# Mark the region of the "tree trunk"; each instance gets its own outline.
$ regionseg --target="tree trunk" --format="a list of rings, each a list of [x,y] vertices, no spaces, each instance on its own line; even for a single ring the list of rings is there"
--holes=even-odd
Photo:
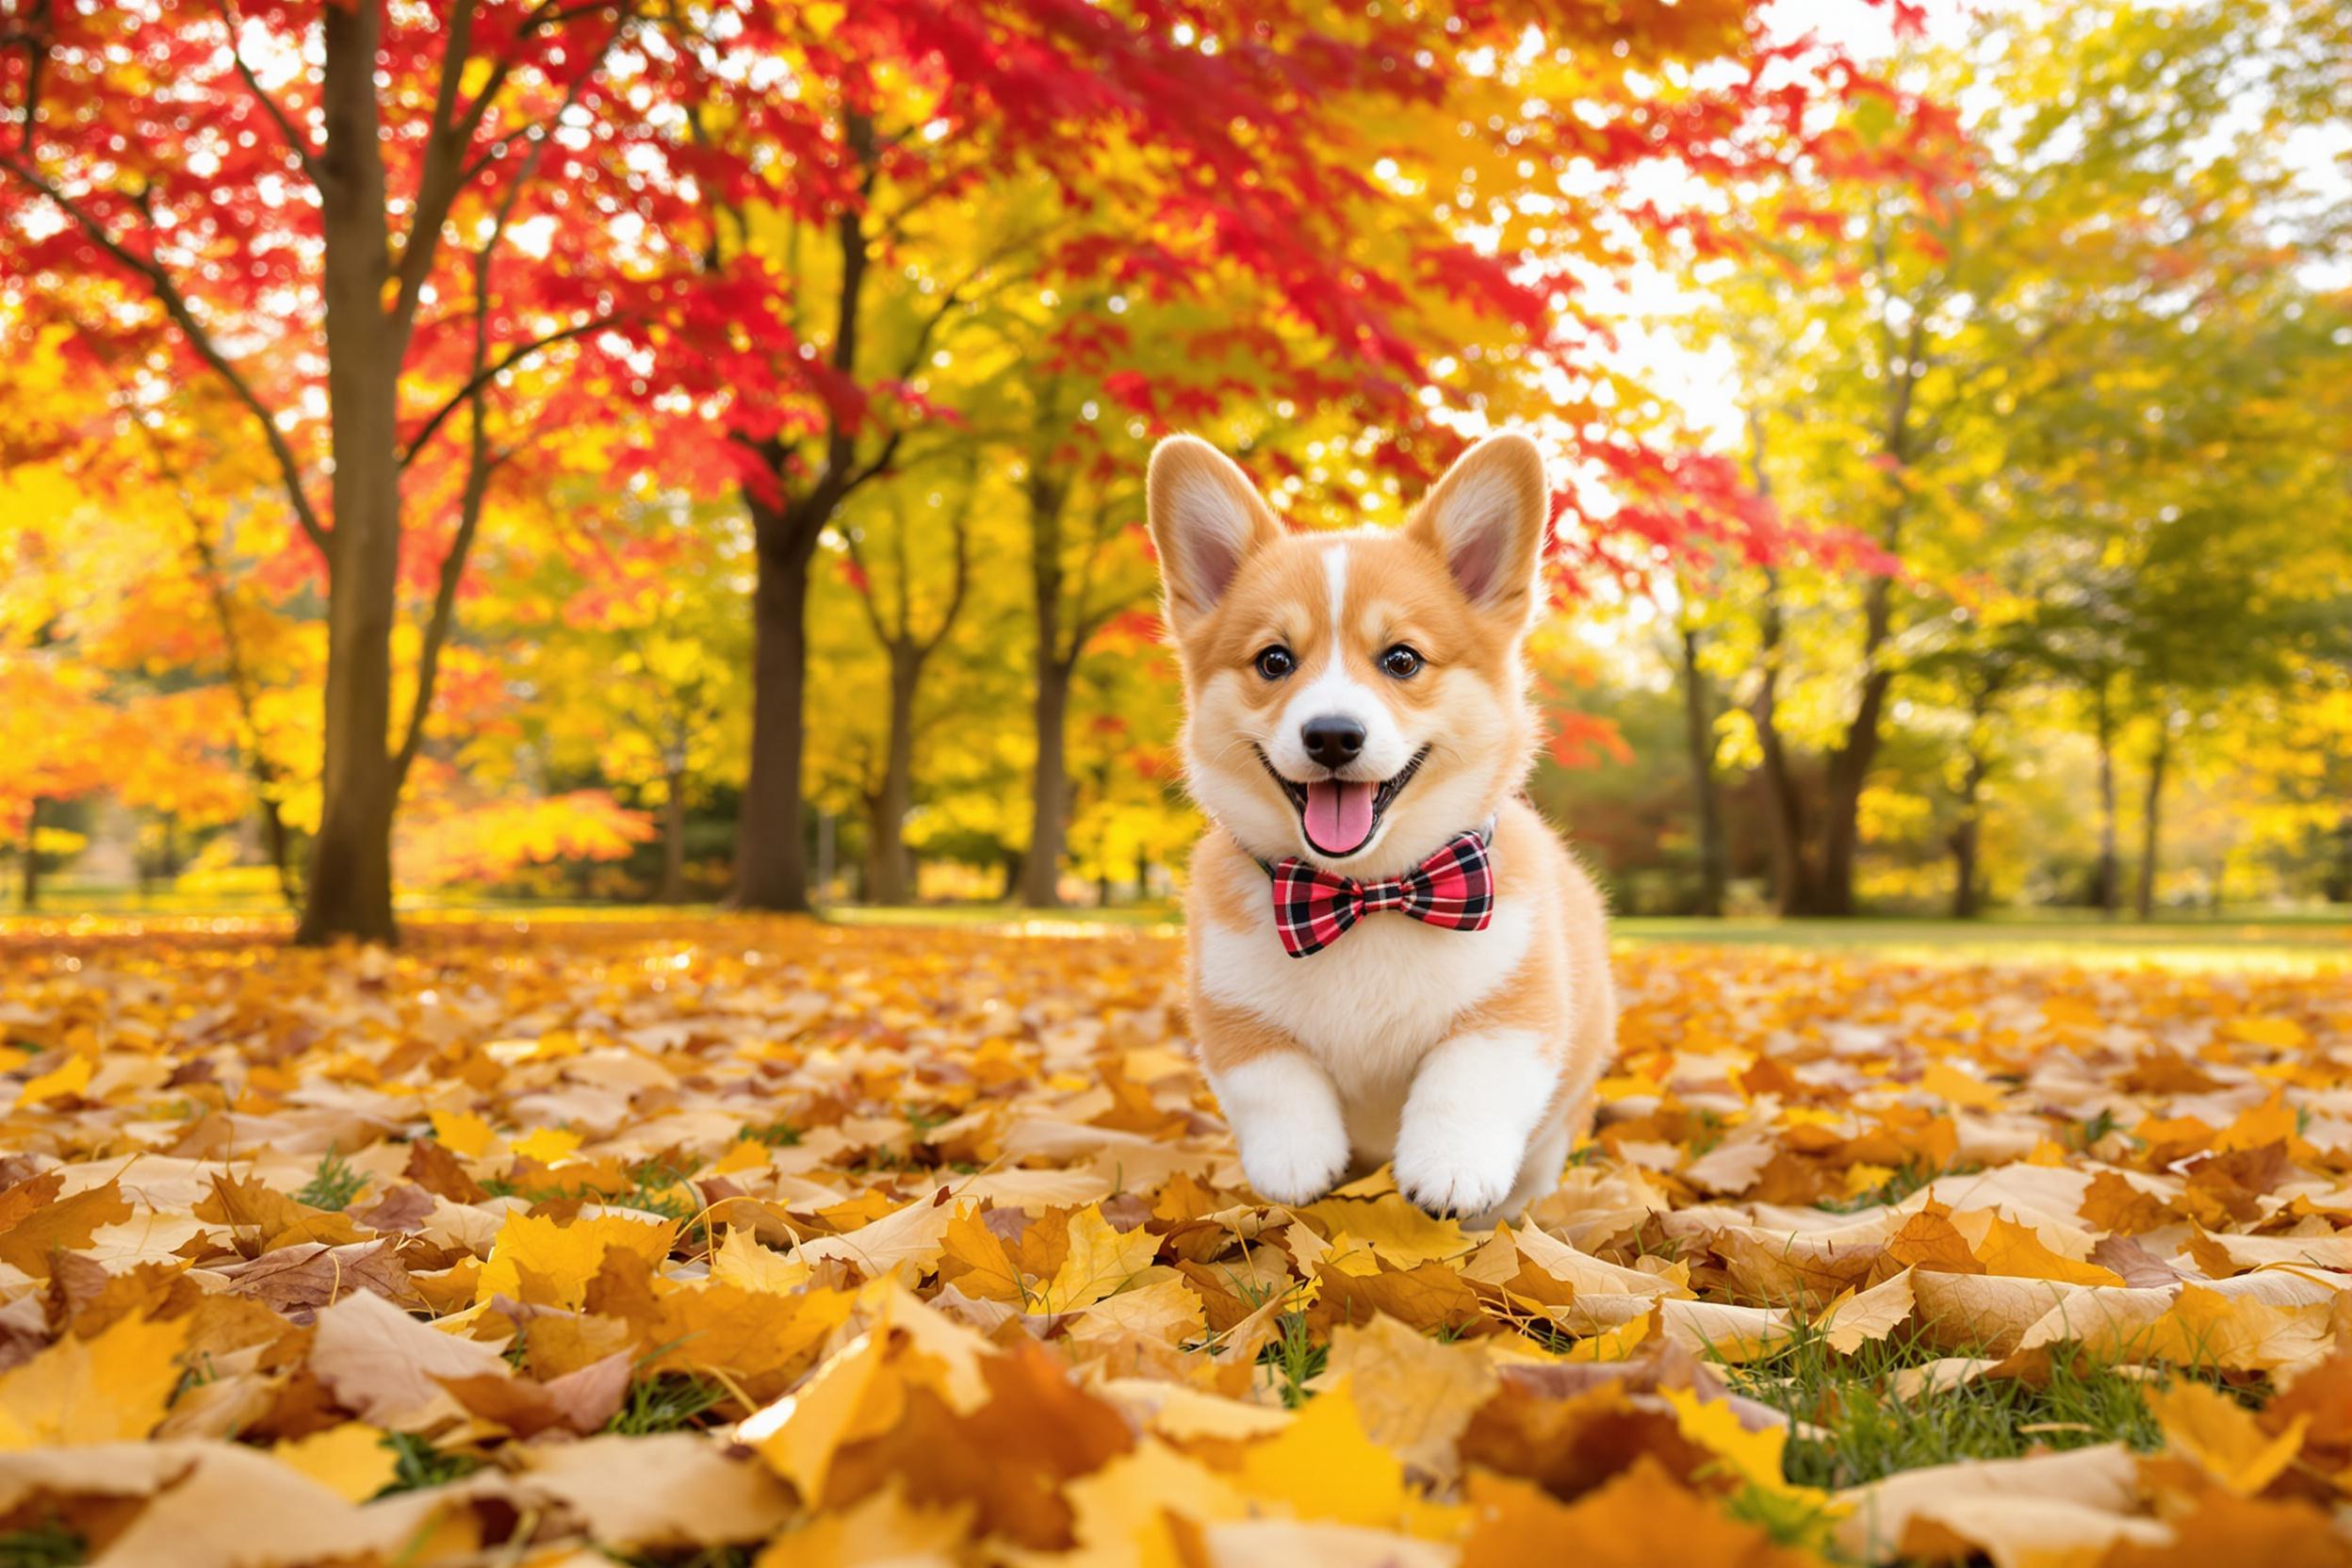
[[[1067,486],[1050,476],[1042,461],[1033,455],[1028,490],[1036,671],[1032,715],[1037,761],[1033,773],[1031,834],[1019,882],[1019,902],[1030,908],[1057,908],[1069,800],[1065,727],[1070,684],[1076,659],[1075,647],[1066,659],[1062,650],[1063,580],[1061,518],[1069,498]]]
[[[874,808],[871,903],[895,906],[909,903],[913,895],[912,860],[904,840],[905,822],[911,808],[915,707],[923,663],[922,649],[904,641],[890,647],[890,704],[883,782]]]
[[[289,909],[299,913],[302,906],[302,894],[294,874],[290,833],[277,801],[264,794],[258,801],[264,841],[281,895]]]
[[[1854,884],[1859,847],[1859,804],[1880,740],[1879,726],[1891,674],[1875,670],[1864,682],[1863,694],[1849,727],[1846,741],[1831,759],[1825,797],[1818,913],[1846,918],[1856,912]]]
[[[1696,629],[1685,629],[1681,635],[1682,663],[1687,741],[1692,775],[1697,826],[1700,888],[1697,913],[1711,918],[1723,916],[1728,878],[1728,854],[1723,827],[1719,785],[1714,767],[1713,701],[1707,678],[1699,663],[1700,637]]]
[[[1957,920],[1972,920],[1981,913],[1978,881],[1982,829],[1982,787],[1989,767],[1982,751],[1971,745],[1960,796],[1961,813],[1951,836],[1955,879],[1951,915]]]
[[[801,537],[783,512],[753,500],[750,504],[758,545],[754,609],[755,645],[750,768],[739,819],[734,902],[743,908],[806,913],[810,910],[803,834],[803,766],[807,653],[807,604],[815,530]]]
[[[666,796],[663,810],[663,863],[657,901],[669,906],[688,902],[685,874],[685,835],[686,812],[683,798],[683,771],[673,769],[666,774]]]
[[[37,847],[42,799],[37,796],[29,802],[21,850],[19,909],[29,914],[37,908],[40,890],[39,856]]]
[[[1022,905],[1033,909],[1060,906],[1059,881],[1064,850],[1069,797],[1065,726],[1073,666],[1055,658],[1040,658],[1033,710],[1037,760],[1033,776],[1031,837],[1021,877],[1019,897]]]
[[[2110,701],[2109,678],[2103,672],[2096,690],[2096,736],[2098,748],[2100,828],[2100,848],[2094,879],[2094,895],[2097,906],[2110,921],[2120,913],[2121,884],[2114,743],[2114,723]]]
[[[1757,732],[1769,803],[1768,821],[1771,829],[1776,910],[1785,917],[1819,915],[1819,886],[1809,854],[1807,813],[1794,768],[1777,727],[1777,694],[1785,629],[1779,597],[1777,574],[1768,573],[1759,662],[1763,670],[1751,711]]]
[[[2140,866],[2135,906],[2137,917],[2144,922],[2153,919],[2156,906],[2156,887],[2160,862],[2162,793],[2165,780],[2170,743],[2168,715],[2160,712],[2158,741],[2150,758],[2144,805]]]
[[[334,460],[320,824],[313,846],[298,942],[318,944],[343,938],[387,942],[397,939],[392,899],[391,839],[398,781],[389,744],[400,526],[397,395],[401,355],[384,302],[390,272],[386,195],[374,74],[381,30],[381,7],[327,7],[322,15],[324,44],[325,178],[320,182],[329,405]]]

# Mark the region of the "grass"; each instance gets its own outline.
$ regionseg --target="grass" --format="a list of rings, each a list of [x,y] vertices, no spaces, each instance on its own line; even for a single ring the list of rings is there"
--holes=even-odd
[[[696,1206],[678,1190],[689,1174],[658,1159],[644,1162],[629,1170],[629,1186],[611,1193],[589,1185],[552,1184],[528,1188],[507,1180],[492,1178],[483,1181],[484,1189],[495,1197],[519,1197],[533,1204],[578,1199],[648,1213],[680,1222],[694,1217]]]
[[[320,1158],[311,1180],[294,1194],[296,1200],[313,1208],[336,1212],[343,1211],[367,1184],[368,1178],[356,1170],[332,1146]]]
[[[1980,1166],[1960,1164],[1940,1168],[1932,1167],[1922,1160],[1915,1158],[1907,1161],[1875,1187],[1848,1198],[1817,1200],[1817,1206],[1828,1212],[1853,1214],[1883,1205],[1896,1204],[1943,1176],[1972,1174],[1982,1169]]]
[[[87,1561],[87,1544],[82,1535],[53,1520],[38,1527],[0,1531],[0,1568],[65,1568]]]
[[[2013,911],[1981,921],[1870,917],[1843,920],[1623,918],[1611,923],[1621,944],[1710,944],[1964,959],[2034,959],[2089,963],[2126,959],[2210,966],[2249,961],[2308,965],[2340,959],[2352,950],[2352,915],[2340,909],[2308,916],[2267,912],[2242,918],[2185,916],[2148,922],[2103,920],[2082,911]]]
[[[1908,1328],[1841,1357],[1816,1331],[1805,1331],[1772,1358],[1723,1370],[1735,1390],[1783,1412],[1802,1425],[1785,1452],[1787,1477],[1794,1483],[1834,1490],[1862,1484],[1894,1473],[1959,1461],[2016,1458],[2039,1448],[2069,1449],[2115,1441],[2145,1452],[2161,1446],[2161,1434],[2146,1397],[2147,1380],[2112,1364],[2053,1355],[2048,1380],[2039,1385],[2018,1378],[1985,1379],[1899,1400],[1888,1386],[1895,1373],[1948,1356],[1973,1353],[1936,1348]],[[2176,1368],[2168,1378],[2197,1376]]]
[[[1259,1364],[1270,1367],[1278,1380],[1277,1390],[1286,1408],[1296,1410],[1314,1396],[1306,1384],[1322,1373],[1328,1362],[1329,1346],[1314,1341],[1305,1314],[1291,1311],[1278,1317],[1279,1332],[1260,1353]]]
[[[604,1432],[637,1436],[685,1429],[697,1429],[704,1424],[700,1418],[729,1396],[726,1388],[714,1380],[680,1373],[664,1373],[631,1383],[623,1404],[603,1428]]]
[[[2315,909],[2232,908],[2214,913],[2176,912],[2149,922],[2105,921],[2090,910],[2006,909],[1978,922],[1882,915],[1845,920],[1783,920],[1762,915],[1712,920],[1691,917],[1622,917],[1611,927],[1620,945],[1702,944],[1864,953],[1934,960],[2020,959],[2082,963],[2152,962],[2199,968],[2247,966],[2308,969],[2332,965],[2352,952],[2352,906]],[[288,923],[275,897],[161,891],[142,899],[134,889],[50,880],[41,911],[29,917],[0,912],[0,937],[63,934],[84,918],[124,919],[165,925],[209,921]],[[824,918],[841,924],[955,927],[1044,935],[1071,935],[1104,929],[1165,932],[1181,928],[1182,909],[1173,904],[1155,902],[1039,912],[997,903],[877,906],[837,905]],[[735,918],[709,906],[678,906],[570,904],[440,894],[401,901],[401,920],[427,924],[501,919],[555,924],[637,924]]]
[[[392,1449],[396,1458],[395,1478],[378,1495],[387,1495],[441,1485],[463,1478],[482,1467],[481,1461],[467,1454],[440,1452],[426,1439],[409,1432],[387,1432],[381,1444]]]

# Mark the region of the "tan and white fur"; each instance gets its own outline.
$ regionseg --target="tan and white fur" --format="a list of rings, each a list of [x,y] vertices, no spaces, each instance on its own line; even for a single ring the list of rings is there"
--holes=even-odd
[[[1204,441],[1180,435],[1160,444],[1150,466],[1150,520],[1187,693],[1184,750],[1190,792],[1213,823],[1194,856],[1187,895],[1191,1016],[1203,1067],[1233,1132],[1250,1186],[1276,1203],[1302,1203],[1389,1160],[1399,1190],[1425,1210],[1493,1223],[1556,1187],[1573,1139],[1590,1125],[1594,1087],[1612,1049],[1615,1017],[1602,900],[1591,880],[1520,793],[1535,743],[1521,651],[1541,600],[1536,580],[1548,496],[1540,449],[1523,435],[1491,436],[1460,459],[1402,529],[1293,533],[1282,527],[1240,469]],[[1294,959],[1279,940],[1266,863],[1296,855],[1361,880],[1394,876],[1490,819],[1496,886],[1492,923],[1478,932],[1433,927],[1396,912],[1371,913],[1324,951]],[[1355,782],[1393,780],[1423,758],[1357,845],[1334,855],[1309,837],[1307,792],[1319,788],[1324,834],[1344,839],[1331,805]],[[1341,743],[1310,751],[1309,723],[1351,720]],[[1332,766],[1356,729],[1361,747]],[[1358,804],[1345,832],[1362,831]]]

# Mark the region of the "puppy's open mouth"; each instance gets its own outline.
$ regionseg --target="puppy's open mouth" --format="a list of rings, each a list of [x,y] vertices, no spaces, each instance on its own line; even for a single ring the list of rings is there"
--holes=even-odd
[[[1359,851],[1376,833],[1386,808],[1421,768],[1431,749],[1425,744],[1400,771],[1383,781],[1352,780],[1334,777],[1300,782],[1283,776],[1259,749],[1258,759],[1298,809],[1306,841],[1318,853],[1338,858]]]

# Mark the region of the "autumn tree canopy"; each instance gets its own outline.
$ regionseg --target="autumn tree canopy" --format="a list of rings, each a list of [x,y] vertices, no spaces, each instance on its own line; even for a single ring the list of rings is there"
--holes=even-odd
[[[394,884],[693,897],[795,909],[823,895],[1010,894],[1030,905],[1165,893],[1194,829],[1173,770],[1174,679],[1155,627],[1138,482],[1152,440],[1189,428],[1230,449],[1303,525],[1392,520],[1471,433],[1502,422],[1533,428],[1554,454],[1556,621],[1536,642],[1549,733],[1537,793],[1588,823],[1620,890],[1710,911],[1744,898],[1834,914],[1950,881],[1954,907],[2027,896],[2156,906],[2189,866],[2209,886],[2230,791],[2261,804],[2230,863],[2264,889],[2318,888],[2341,825],[2323,765],[2254,775],[2236,760],[2340,733],[2342,617],[2318,551],[2341,551],[2340,208],[2303,174],[2344,121],[2327,62],[2342,19],[2294,0],[2216,0],[2164,20],[2091,4],[1961,28],[1898,4],[1822,39],[1725,0],[1564,13],[1541,6],[867,5],[164,4],[94,10],[0,0],[0,326],[7,356],[5,678],[24,695],[0,792],[0,829],[37,899],[43,871],[300,900],[306,937],[389,934]],[[2074,850],[2027,776],[2081,780],[2090,862]]]

